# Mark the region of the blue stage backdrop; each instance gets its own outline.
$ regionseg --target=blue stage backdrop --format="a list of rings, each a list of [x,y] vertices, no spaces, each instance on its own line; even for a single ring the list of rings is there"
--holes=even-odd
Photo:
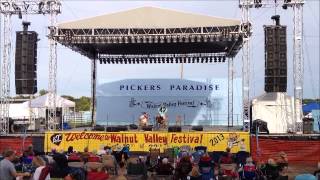
[[[119,125],[138,124],[138,119],[142,112],[146,112],[150,114],[150,123],[154,123],[154,117],[158,114],[159,106],[164,106],[167,110],[166,114],[169,120],[169,125],[175,124],[177,117],[181,117],[183,125],[227,125],[228,103],[228,82],[226,78],[224,79],[128,79],[116,81],[111,81],[100,84],[97,88],[97,124],[102,125]],[[242,102],[241,79],[234,79],[233,114],[233,125],[242,125]]]

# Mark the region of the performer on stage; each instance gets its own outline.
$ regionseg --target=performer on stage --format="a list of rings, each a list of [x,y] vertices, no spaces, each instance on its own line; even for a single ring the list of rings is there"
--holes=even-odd
[[[139,118],[139,126],[142,127],[146,127],[148,124],[149,118],[149,114],[147,112],[143,112],[141,116]]]

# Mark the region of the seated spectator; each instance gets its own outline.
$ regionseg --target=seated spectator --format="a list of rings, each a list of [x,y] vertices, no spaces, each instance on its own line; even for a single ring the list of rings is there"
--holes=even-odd
[[[157,174],[160,175],[172,175],[173,173],[174,168],[173,168],[171,164],[169,163],[167,158],[163,158],[161,162],[157,165],[156,170]]]
[[[320,178],[320,162],[318,162],[318,169],[314,172],[314,176],[319,180]]]
[[[117,172],[118,176],[126,176],[127,174],[127,170],[124,162],[120,162],[119,164],[119,168]]]
[[[4,159],[0,161],[0,180],[13,180],[17,178],[18,177],[25,177],[30,176],[30,173],[26,172],[27,173],[17,173],[13,163],[12,162],[16,157],[14,151],[10,150],[6,150],[3,155],[4,155]]]
[[[86,162],[88,162],[88,159],[90,155],[88,147],[85,147],[83,153],[82,151],[80,158],[81,156],[81,161]]]
[[[199,168],[200,172],[202,175],[202,179],[208,179],[213,178],[214,174],[213,175],[214,165],[213,159],[208,155],[210,154],[206,153],[200,158],[199,164]]]
[[[287,172],[288,167],[286,166],[279,166],[278,168],[279,172],[279,176],[278,176],[277,180],[288,180],[289,178]]]
[[[50,174],[51,177],[58,178],[63,178],[69,174],[70,170],[66,156],[62,154],[58,153],[56,153],[55,155],[54,153],[53,159],[55,162],[56,163],[52,164],[53,169],[51,173]]]
[[[117,172],[117,163],[115,158],[112,154],[111,156],[111,151],[112,150],[108,149],[106,150],[106,154],[102,155],[102,159],[101,157],[103,165],[107,170],[108,172],[113,171],[114,173],[112,174],[116,174]]]
[[[45,167],[45,165],[46,165],[44,160],[39,156],[34,156],[32,164],[36,167],[35,171],[33,175],[33,180],[40,180],[40,175],[42,171]],[[47,173],[46,177],[43,179],[47,180],[50,180],[50,173]]]
[[[27,149],[27,150],[24,151],[23,156],[26,157],[33,156],[34,155],[33,146],[31,145],[29,145]]]
[[[147,174],[147,169],[145,165],[140,159],[136,158],[131,158],[128,160],[127,167],[127,174],[130,175],[142,175],[146,176]]]
[[[301,174],[297,176],[296,175],[295,180],[317,180],[316,177],[310,174]]]
[[[190,160],[190,157],[188,156],[183,156],[179,162],[178,163],[175,171],[175,175],[176,179],[183,179],[187,178],[188,174],[191,172],[192,168],[192,164]]]
[[[87,173],[87,180],[105,180],[109,178],[109,176],[105,171],[105,170],[101,165],[97,163],[98,164],[89,166]]]
[[[226,152],[221,156],[220,161],[219,159],[220,164],[229,164],[233,163],[233,153],[232,155],[231,150],[228,146],[228,148],[226,148]]]
[[[73,154],[74,150],[73,151],[73,146],[69,146],[66,154],[69,156],[71,154]]]
[[[252,180],[256,179],[256,167],[254,163],[253,165],[253,161],[251,157],[248,157],[246,160],[246,161],[245,165],[241,168],[239,170],[241,179],[246,180]]]
[[[190,180],[202,180],[201,174],[199,168],[198,164],[195,164],[195,166],[194,164],[190,173],[189,172]]]
[[[276,163],[273,159],[268,159],[268,160],[267,164],[263,167],[262,166],[261,170],[265,177],[269,180],[276,180],[274,179],[278,178],[279,174],[279,169]]]
[[[276,162],[277,162],[278,166],[288,166],[288,162],[287,155],[285,152],[281,151],[278,155]]]

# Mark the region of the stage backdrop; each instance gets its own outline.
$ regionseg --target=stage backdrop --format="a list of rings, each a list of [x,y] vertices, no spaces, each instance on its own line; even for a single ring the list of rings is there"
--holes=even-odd
[[[143,151],[147,152],[151,148],[159,148],[162,153],[165,148],[180,147],[186,145],[188,145],[193,148],[197,146],[207,146],[208,151],[225,151],[226,147],[230,147],[232,152],[236,154],[239,150],[250,151],[250,144],[249,133],[245,132],[188,132],[184,133],[152,132],[145,132],[141,131],[137,132],[90,132],[86,131],[82,132],[76,131],[63,131],[59,132],[45,132],[44,152],[50,152],[53,148],[59,151],[63,150],[66,151],[69,146],[73,146],[74,150],[82,152],[85,147],[88,147],[90,151],[102,149],[105,145],[118,150],[124,146],[129,146],[131,151]]]
[[[165,106],[167,110],[167,114],[169,118],[169,125],[175,123],[178,116],[183,119],[182,124],[189,125],[227,125],[228,103],[228,83],[227,79],[142,79],[128,79],[117,81],[102,83],[97,87],[97,124],[104,125],[119,125],[138,124],[138,119],[142,112],[146,112],[150,114],[152,124],[154,118],[158,113],[159,106]],[[234,79],[234,95],[233,100],[234,104],[233,125],[242,125],[242,106],[241,79]]]

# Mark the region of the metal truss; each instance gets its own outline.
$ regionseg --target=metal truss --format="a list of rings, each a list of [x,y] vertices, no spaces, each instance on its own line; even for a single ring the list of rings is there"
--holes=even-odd
[[[50,130],[54,130],[58,127],[57,126],[59,123],[56,118],[56,104],[57,84],[57,78],[56,80],[57,72],[57,44],[54,39],[51,35],[54,33],[50,32],[49,35],[49,81],[48,85],[49,99],[49,103],[47,125],[47,129]],[[57,20],[57,14],[61,12],[55,10],[60,8],[61,5],[59,1],[51,1],[48,5],[49,10],[48,12],[50,16],[50,26],[49,28],[51,31],[55,29],[53,28],[56,24]]]
[[[240,4],[239,7],[241,8],[242,14],[242,25],[241,30],[244,36],[243,38],[242,57],[242,100],[243,110],[242,114],[243,118],[243,130],[245,131],[249,131],[250,129],[250,91],[249,93],[250,87],[250,42],[251,28],[250,23],[251,25],[250,18],[250,8],[253,7],[254,1],[252,0],[240,0]]]
[[[242,17],[243,23],[247,22],[250,23],[249,14],[249,8],[265,8],[276,7],[282,5],[283,10],[289,7],[293,8],[294,14],[293,21],[294,19],[294,28],[293,49],[293,63],[294,93],[294,119],[295,121],[293,129],[296,132],[300,132],[302,129],[302,109],[303,87],[303,50],[302,46],[303,30],[303,4],[306,2],[303,0],[284,0],[280,1],[268,0],[239,0],[240,4],[239,5],[242,11]],[[244,123],[246,120],[246,116],[248,119],[250,114],[249,109],[249,104],[247,104],[249,95],[249,88],[247,92],[247,89],[249,86],[248,82],[243,82],[243,93],[244,113]],[[248,63],[242,67],[248,66],[248,68],[242,70],[249,70],[249,58],[250,49],[249,45],[250,39],[244,37],[243,56],[243,63]],[[243,77],[249,77],[248,71],[243,71]],[[248,112],[248,116],[246,115]],[[245,81],[245,79],[242,80]]]
[[[97,58],[100,62],[100,64],[144,64],[153,63],[157,64],[157,63],[161,64],[168,63],[224,63],[226,60],[226,53],[193,53],[189,54],[155,54],[123,55],[117,55],[103,54],[99,54]]]
[[[0,135],[3,134],[7,134],[9,130],[9,115],[10,93],[10,80],[11,58],[11,30],[12,32],[11,25],[11,14],[9,13],[5,13],[4,16],[4,21],[3,26],[4,24],[3,33],[3,47],[1,67],[1,89],[0,96],[1,94],[0,105],[1,103],[0,110]]]
[[[292,7],[294,12],[294,24],[293,51],[293,64],[294,74],[293,72],[294,80],[294,118],[296,123],[294,129],[297,133],[302,131],[302,110],[303,88],[303,66],[304,68],[303,59],[303,50],[302,46],[303,40],[303,7],[304,1],[300,0],[295,0],[287,4],[287,6]]]
[[[29,14],[49,14],[53,11],[57,13],[61,13],[61,5],[60,1],[54,0],[0,0],[0,12],[3,13],[14,14],[18,15]],[[53,8],[52,3],[57,3],[58,5]]]
[[[233,86],[234,70],[234,59],[232,58],[228,58],[228,127],[229,127],[233,126]]]
[[[9,112],[10,84],[11,54],[11,37],[12,33],[11,26],[11,15],[17,15],[22,19],[22,15],[29,14],[49,14],[54,16],[60,12],[61,6],[60,0],[0,0],[0,13],[4,15],[3,40],[3,57],[1,63],[1,89],[0,96],[1,94],[0,119],[0,134],[8,134]],[[49,71],[51,70],[54,72],[56,72],[56,59],[54,63],[48,63],[53,65],[49,67]],[[56,58],[56,55],[52,55],[57,53],[53,50],[54,53],[50,53],[50,61]],[[52,92],[56,93],[56,88],[54,84],[53,91],[49,89],[49,92]],[[49,81],[54,75],[54,80],[57,73],[52,73],[54,74],[52,77],[49,77]]]

